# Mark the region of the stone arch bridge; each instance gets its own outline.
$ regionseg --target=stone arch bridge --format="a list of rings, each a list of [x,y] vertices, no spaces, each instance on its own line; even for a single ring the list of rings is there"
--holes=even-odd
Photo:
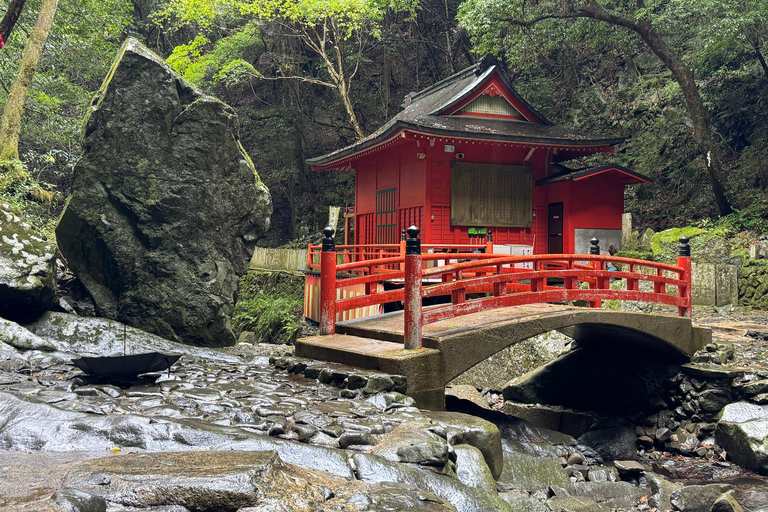
[[[630,351],[639,347],[674,362],[682,362],[711,341],[711,332],[707,329],[693,326],[690,318],[548,304],[534,304],[488,310],[439,321],[423,326],[422,348],[415,350],[404,349],[403,312],[336,323],[336,334],[299,339],[296,345],[297,356],[329,361],[406,376],[408,383],[408,392],[422,408],[444,409],[444,385],[472,367],[503,349],[533,336],[556,330],[574,338],[579,345],[620,346]]]

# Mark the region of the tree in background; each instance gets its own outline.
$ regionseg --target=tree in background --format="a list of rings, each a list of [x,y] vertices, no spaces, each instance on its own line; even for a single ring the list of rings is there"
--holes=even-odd
[[[27,0],[12,0],[2,20],[0,20],[0,47],[2,47],[9,39],[13,29],[20,16],[26,1]]]
[[[475,42],[481,50],[498,54],[497,48],[508,48],[524,44],[526,30],[539,24],[553,20],[587,19],[625,28],[637,34],[652,52],[663,62],[679,85],[692,121],[694,137],[703,156],[712,191],[720,214],[727,215],[733,212],[722,182],[723,172],[720,151],[713,134],[710,114],[702,99],[692,70],[679,52],[672,48],[657,27],[660,20],[668,22],[669,12],[653,8],[646,8],[642,0],[611,3],[609,7],[595,0],[580,0],[565,2],[545,0],[530,2],[523,0],[467,0],[459,13],[461,22],[475,38]]]
[[[0,170],[4,174],[0,189],[16,181],[26,178],[26,173],[19,162],[19,152],[18,148],[21,129],[21,120],[24,109],[24,104],[28,89],[31,84],[56,12],[58,0],[43,0],[37,20],[23,53],[19,70],[10,91],[0,122]]]
[[[768,3],[764,0],[686,0],[676,5],[679,10],[698,13],[706,22],[698,26],[697,36],[701,38],[702,44],[694,49],[696,58],[700,60],[703,68],[707,70],[712,70],[724,64],[754,59],[759,63],[764,74],[768,79],[768,65],[765,54],[768,43]]]
[[[352,84],[366,55],[381,37],[382,23],[387,12],[404,12],[412,15],[417,10],[418,0],[344,0],[332,2],[315,0],[171,0],[165,10],[158,14],[158,18],[178,26],[185,24],[195,24],[204,29],[212,29],[218,20],[240,16],[245,19],[257,20],[263,23],[272,23],[286,32],[287,37],[300,41],[309,53],[319,58],[321,74],[316,73],[312,66],[306,66],[307,62],[281,62],[276,76],[266,76],[256,70],[253,64],[243,59],[234,59],[221,71],[271,80],[297,80],[331,88],[337,93],[346,113],[347,119],[358,139],[365,135],[354,106],[351,94]]]

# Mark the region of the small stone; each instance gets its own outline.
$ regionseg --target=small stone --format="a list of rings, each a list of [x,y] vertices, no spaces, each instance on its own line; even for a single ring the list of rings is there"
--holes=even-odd
[[[285,434],[287,425],[285,418],[277,416],[279,417],[268,418],[271,423],[268,429],[268,435],[273,437]]]
[[[768,392],[768,379],[764,379],[752,382],[745,385],[741,388],[745,394],[750,395],[755,395],[764,393]]]
[[[692,512],[701,511],[707,512],[712,510],[712,507],[722,494],[732,490],[732,486],[725,484],[709,484],[707,485],[691,485],[680,488],[672,492],[670,500],[673,509],[681,511],[688,511]]]
[[[294,424],[291,429],[296,432],[298,436],[298,440],[301,442],[310,442],[313,436],[317,434],[319,430],[315,427],[311,425],[305,424]]]
[[[610,466],[590,466],[587,472],[587,480],[597,482],[615,482],[621,480],[617,468]]]
[[[615,460],[614,465],[621,475],[637,475],[644,471],[645,471],[645,467],[641,464],[635,461],[629,460]]]
[[[367,376],[360,374],[356,373],[352,373],[348,375],[347,380],[346,387],[351,390],[355,390],[363,388],[367,384],[368,380]]]
[[[96,472],[91,474],[87,482],[92,485],[107,485],[111,483],[111,478],[109,474],[105,472]]]
[[[637,446],[643,449],[649,449],[653,447],[654,445],[654,440],[650,437],[646,435],[645,435],[638,437],[637,444]]]
[[[403,394],[407,393],[407,380],[405,376],[399,375],[391,375],[391,380],[392,378],[394,384],[393,391]]]
[[[366,394],[374,394],[386,391],[391,391],[394,386],[394,382],[390,376],[383,374],[371,375],[362,391]]]
[[[375,444],[373,438],[370,433],[359,431],[347,431],[339,436],[339,447],[343,449],[353,445],[371,445]]]
[[[665,427],[656,430],[655,437],[659,442],[664,443],[669,440],[672,434],[671,430]]]
[[[581,464],[584,462],[584,457],[578,452],[573,452],[568,457],[566,463],[571,466]]]
[[[735,499],[732,495],[730,491],[721,495],[712,505],[711,512],[743,512],[744,509],[741,506]]]
[[[704,446],[699,446],[694,452],[700,457],[704,457],[707,455],[708,451],[708,449]]]
[[[347,377],[346,373],[334,369],[328,368],[324,368],[317,377],[319,382],[339,387],[342,386]]]

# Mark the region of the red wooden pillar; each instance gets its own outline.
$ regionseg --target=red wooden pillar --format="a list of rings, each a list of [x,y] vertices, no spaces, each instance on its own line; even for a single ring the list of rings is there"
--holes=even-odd
[[[420,231],[416,226],[412,225],[407,231],[408,236],[406,240],[404,280],[404,349],[419,349],[422,345],[422,260],[420,241],[417,237]]]
[[[337,259],[333,228],[327,226],[323,231],[325,236],[322,242],[321,263],[320,267],[321,271],[320,288],[320,311],[321,315],[320,328],[321,335],[335,334],[336,304],[336,267]]]
[[[691,278],[691,270],[692,270],[690,246],[688,237],[682,236],[679,240],[677,266],[682,268],[683,272],[680,278],[685,284],[678,287],[678,296],[685,298],[685,305],[678,308],[679,315],[688,318],[692,318],[692,301]]]
[[[592,255],[600,255],[599,240],[594,237],[590,240],[591,247],[590,245],[589,254]],[[590,285],[591,288],[600,289],[602,282],[603,277],[596,277],[594,281],[595,285]],[[601,308],[601,300],[597,299],[597,300],[589,300],[589,306],[595,308]],[[602,270],[602,265],[601,261],[597,260],[593,260],[592,265],[595,270]]]

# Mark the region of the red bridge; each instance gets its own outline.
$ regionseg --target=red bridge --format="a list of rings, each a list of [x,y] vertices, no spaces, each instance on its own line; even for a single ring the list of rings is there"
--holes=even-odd
[[[408,391],[423,407],[442,408],[444,385],[474,365],[502,349],[531,336],[556,329],[582,340],[621,334],[624,342],[649,344],[685,358],[708,342],[708,333],[691,325],[691,262],[688,238],[681,237],[677,265],[601,255],[596,238],[588,255],[571,254],[515,256],[491,254],[491,245],[421,247],[416,226],[410,227],[404,244],[387,246],[334,246],[333,230],[327,227],[318,259],[317,247],[310,247],[310,263],[320,267],[320,336],[297,340],[297,355],[405,375],[408,379]],[[599,309],[604,300],[653,302],[677,307],[678,317],[654,315]],[[365,310],[391,303],[402,303],[404,311],[340,322],[345,312]],[[562,302],[584,301],[590,308],[563,306]],[[357,295],[345,296],[339,290],[357,288]],[[398,288],[383,291],[382,281]]]

